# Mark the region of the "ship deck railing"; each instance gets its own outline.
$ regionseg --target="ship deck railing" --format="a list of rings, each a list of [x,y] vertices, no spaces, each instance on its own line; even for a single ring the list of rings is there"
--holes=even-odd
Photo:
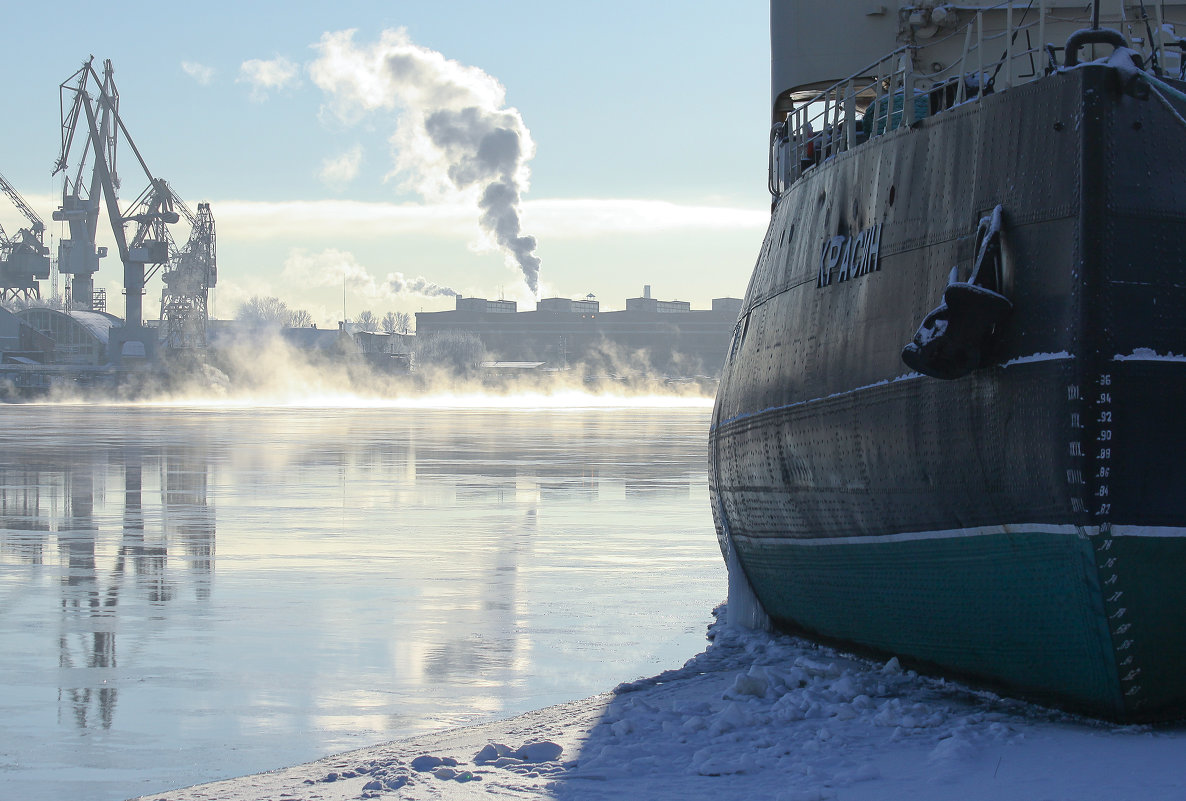
[[[1091,16],[1069,16],[1041,1],[1019,9],[1009,2],[977,10],[973,19],[943,39],[926,45],[904,44],[853,74],[815,94],[797,99],[791,111],[773,125],[770,138],[769,189],[775,199],[809,170],[835,156],[922,119],[1045,76],[1058,69],[1057,54],[1064,48],[1047,43],[1047,24],[1091,26]],[[1178,79],[1186,79],[1186,40],[1167,37],[1166,32],[1174,26],[1161,16],[1161,4],[1152,3],[1157,19],[1146,21],[1152,37],[1126,38],[1134,49],[1142,50],[1158,64],[1165,64],[1167,52],[1179,59]],[[939,71],[923,71],[916,67],[918,51],[957,37],[963,37],[960,57]],[[1004,29],[986,30],[985,13],[1005,13]],[[1124,28],[1134,21],[1117,16],[1100,18],[1101,27]],[[1031,42],[1036,33],[1038,47],[1020,47],[1018,41]],[[1036,6],[1037,20],[1027,11]]]

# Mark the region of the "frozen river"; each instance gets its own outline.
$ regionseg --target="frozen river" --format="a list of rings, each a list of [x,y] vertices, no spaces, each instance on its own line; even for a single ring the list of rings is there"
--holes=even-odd
[[[337,407],[274,408],[42,405],[3,407],[0,456],[0,796],[27,799],[117,799],[278,767],[410,734],[495,718],[608,689],[618,682],[677,666],[702,649],[711,608],[725,596],[725,570],[715,542],[706,486],[707,402],[688,406],[589,409]]]

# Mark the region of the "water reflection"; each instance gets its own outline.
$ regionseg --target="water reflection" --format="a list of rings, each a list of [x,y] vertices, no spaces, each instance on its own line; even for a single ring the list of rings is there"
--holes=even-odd
[[[145,449],[134,446],[116,449],[25,453],[28,466],[0,469],[0,550],[5,563],[44,567],[47,547],[57,546],[59,613],[56,628],[59,720],[71,720],[79,729],[111,729],[120,693],[111,670],[119,667],[121,605],[143,604],[159,609],[175,597],[178,585],[189,585],[197,602],[209,599],[215,540],[215,519],[207,501],[208,465],[194,451],[158,451],[148,454],[150,469],[160,471],[160,501],[147,525],[143,500]],[[123,478],[121,519],[112,526],[96,517],[96,505],[105,506],[110,482]],[[170,542],[181,555],[187,574],[181,578],[168,576]],[[163,617],[163,608],[153,615]]]
[[[678,664],[701,647],[703,627],[724,583],[707,504],[704,448],[705,411],[257,410],[13,407],[0,438],[0,637],[13,646],[0,655],[0,780],[23,798],[120,798],[279,766],[416,732],[513,713],[606,689],[617,682]]]

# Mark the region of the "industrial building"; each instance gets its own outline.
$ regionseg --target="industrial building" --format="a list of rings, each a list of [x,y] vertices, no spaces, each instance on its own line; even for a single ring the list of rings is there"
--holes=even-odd
[[[25,363],[53,352],[54,348],[53,340],[14,313],[0,306],[0,352],[5,363]]]
[[[102,312],[78,311],[68,314],[51,308],[31,307],[15,313],[0,307],[0,400],[43,393],[55,384],[71,383],[77,386],[89,386],[110,370],[109,344],[111,329],[123,321]]]
[[[109,347],[112,329],[123,324],[120,319],[104,312],[92,311],[74,311],[69,313],[45,307],[30,307],[17,312],[16,316],[31,329],[41,335],[46,345],[38,360],[45,364],[71,365],[97,367],[105,365],[110,361]]]
[[[627,299],[624,311],[601,311],[599,302],[591,298],[580,300],[549,298],[540,300],[533,311],[518,311],[516,302],[457,297],[454,311],[416,313],[417,336],[426,339],[443,333],[471,334],[479,338],[489,357],[500,362],[544,362],[556,368],[579,364],[602,372],[639,371],[672,376],[719,375],[742,302],[736,298],[714,298],[710,310],[692,310],[688,302],[653,299],[648,285],[642,297]]]

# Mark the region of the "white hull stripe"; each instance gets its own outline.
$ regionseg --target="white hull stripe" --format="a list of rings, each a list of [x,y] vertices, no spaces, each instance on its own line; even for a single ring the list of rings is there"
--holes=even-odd
[[[1182,527],[1113,525],[1111,531],[1113,537],[1138,537],[1161,538],[1175,538],[1186,537],[1186,528]]]
[[[1100,530],[1095,526],[1081,528],[1073,525],[1034,524],[1012,524],[958,529],[844,537],[809,538],[751,536],[732,533],[734,539],[756,545],[797,546],[812,547],[826,546],[883,544],[942,539],[951,539],[1003,535],[1020,535],[1042,533],[1070,536],[1097,536]],[[1114,526],[1111,530],[1112,537],[1186,538],[1186,527]]]

